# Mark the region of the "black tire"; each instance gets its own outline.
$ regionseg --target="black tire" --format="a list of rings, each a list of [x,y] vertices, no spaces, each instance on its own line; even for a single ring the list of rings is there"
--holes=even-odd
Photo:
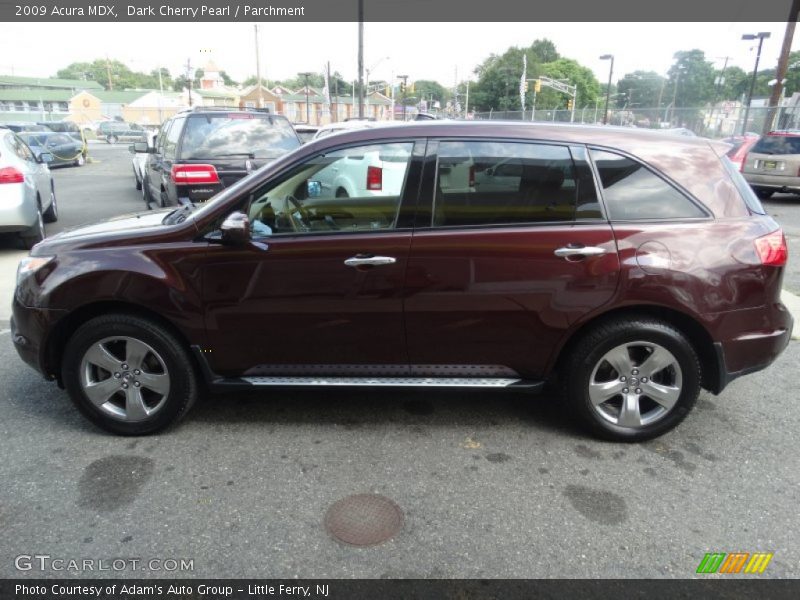
[[[58,209],[56,195],[54,189],[54,187],[51,183],[51,203],[47,210],[44,212],[43,217],[44,222],[48,223],[52,223],[58,221]]]
[[[142,190],[142,182],[138,174],[137,173],[135,168],[133,168],[133,170],[135,181],[135,186],[136,190]]]
[[[116,144],[119,138],[115,135],[108,135],[106,138],[107,143],[112,144]]]
[[[25,249],[31,250],[35,244],[45,239],[44,216],[42,212],[41,202],[37,198],[37,218],[33,226],[20,234],[21,241]]]
[[[187,351],[179,341],[162,326],[145,318],[124,314],[109,314],[92,319],[81,326],[71,337],[66,346],[62,363],[62,378],[69,395],[80,412],[96,425],[109,432],[122,435],[146,435],[162,430],[177,422],[186,415],[198,397],[198,383],[197,374]],[[80,367],[85,354],[91,346],[106,338],[124,336],[144,342],[157,352],[163,360],[170,381],[164,404],[152,415],[138,421],[127,421],[110,415],[93,404],[85,393],[81,380]]]
[[[695,404],[699,394],[702,379],[700,363],[696,351],[686,337],[670,324],[647,316],[635,316],[610,320],[591,329],[578,341],[564,362],[560,378],[563,394],[575,416],[595,435],[612,441],[629,442],[639,442],[657,437],[676,427],[688,414]],[[671,353],[680,369],[680,392],[673,406],[652,423],[631,427],[619,425],[604,417],[591,401],[589,391],[590,383],[596,368],[600,369],[601,363],[607,370],[609,365],[602,360],[607,353],[623,344],[634,344],[639,342],[656,344]],[[641,402],[651,404],[657,412],[661,407],[646,396],[646,390]],[[623,394],[609,400],[608,410],[613,410],[613,403],[619,401],[621,407]],[[640,401],[636,400],[636,407],[640,409]],[[612,375],[612,381],[616,382],[616,375]]]
[[[347,191],[343,188],[338,188],[335,195],[336,198],[349,198],[349,195]]]
[[[84,166],[84,165],[86,161],[85,157],[82,153],[76,159],[73,165],[79,167]]]
[[[152,199],[149,188],[149,185],[146,178],[146,176],[143,172],[142,179],[142,184],[141,188],[142,194],[142,199],[144,202],[147,210],[152,210],[151,204],[153,200]]]
[[[760,189],[755,189],[755,192],[758,198],[763,199],[769,199],[774,194],[774,190]]]
[[[159,205],[161,208],[165,208],[170,205],[168,196],[166,190],[161,190],[160,195]]]

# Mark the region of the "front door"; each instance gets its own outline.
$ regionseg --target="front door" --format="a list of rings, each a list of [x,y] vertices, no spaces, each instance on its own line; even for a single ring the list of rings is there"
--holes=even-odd
[[[620,268],[613,233],[598,205],[594,183],[584,147],[505,141],[440,140],[435,155],[427,158],[425,179],[430,181],[430,193],[425,197],[431,216],[415,230],[408,267],[405,309],[411,374],[459,374],[463,376],[518,376],[534,379],[542,375],[559,341],[573,322],[609,301],[616,290]],[[435,169],[435,177],[428,177],[428,168]]]
[[[350,147],[315,156],[268,183],[243,200],[242,208],[249,217],[253,240],[241,248],[212,242],[203,275],[209,348],[206,355],[212,369],[221,375],[403,375],[408,372],[402,312],[402,292],[412,233],[408,211],[415,209],[421,158],[415,158],[413,141]],[[368,159],[349,175],[356,184],[345,196],[323,188],[315,174],[330,168],[343,169]],[[417,142],[417,153],[424,153],[424,144]],[[394,178],[398,169],[404,170],[403,178]]]

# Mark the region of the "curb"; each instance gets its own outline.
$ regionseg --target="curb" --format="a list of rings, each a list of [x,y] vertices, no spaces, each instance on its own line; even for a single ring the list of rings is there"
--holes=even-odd
[[[786,307],[792,315],[794,319],[794,327],[791,339],[796,340],[800,340],[800,297],[785,289],[783,289],[781,293],[781,301]]]

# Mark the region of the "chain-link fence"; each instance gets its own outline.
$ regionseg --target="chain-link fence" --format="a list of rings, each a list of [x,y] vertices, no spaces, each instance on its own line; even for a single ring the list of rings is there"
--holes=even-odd
[[[770,109],[766,107],[751,107],[749,111],[737,103],[719,103],[716,107],[687,108],[609,108],[607,124],[622,126],[658,129],[682,128],[703,136],[718,138],[750,132],[761,133],[770,114]],[[520,120],[540,122],[570,122],[580,124],[603,124],[604,110],[602,106],[588,106],[574,110],[560,109],[539,109],[523,111],[494,111],[474,113],[473,118],[481,120]],[[770,129],[800,129],[800,107],[792,105],[775,108]]]

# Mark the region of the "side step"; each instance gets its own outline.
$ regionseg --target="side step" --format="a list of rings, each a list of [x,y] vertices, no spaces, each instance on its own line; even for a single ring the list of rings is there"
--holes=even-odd
[[[316,377],[294,376],[252,376],[238,378],[218,379],[213,382],[213,387],[220,390],[233,388],[240,389],[249,389],[267,387],[395,387],[422,388],[461,388],[506,389],[539,391],[545,383],[540,381],[528,381],[512,378],[465,378],[443,377],[439,378],[421,377]]]

